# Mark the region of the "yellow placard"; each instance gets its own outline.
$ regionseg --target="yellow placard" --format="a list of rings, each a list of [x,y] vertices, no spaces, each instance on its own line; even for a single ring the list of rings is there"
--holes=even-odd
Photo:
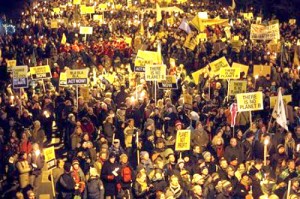
[[[178,130],[176,136],[175,151],[183,151],[190,150],[190,144],[191,134],[191,130]]]
[[[80,34],[93,34],[93,27],[80,27]]]
[[[64,86],[67,85],[67,80],[66,73],[64,72],[60,72],[59,84],[60,86]]]
[[[148,81],[156,81],[165,80],[166,78],[166,65],[160,64],[162,65],[146,65],[145,70],[145,80]]]
[[[51,20],[51,29],[57,29],[58,27],[58,21],[56,20]]]
[[[243,13],[243,15],[244,19],[249,20],[251,20],[253,17],[253,13],[251,12],[247,13]]]
[[[16,66],[16,62],[17,64],[16,60],[6,60],[7,66],[7,71],[10,72],[11,72],[13,67]]]
[[[240,71],[241,73],[244,72],[244,76],[246,77],[248,73],[249,67],[249,66],[234,62],[233,61],[232,68],[240,68]]]
[[[205,68],[204,68],[192,73],[192,76],[196,85],[197,84],[199,83],[199,79],[200,75],[201,75],[207,72],[208,74],[208,70],[206,66]]]
[[[176,77],[173,75],[166,75],[166,79],[164,80],[160,80],[158,81],[158,85],[160,89],[177,89],[177,84]]]
[[[73,0],[73,5],[80,5],[81,4],[81,0]]]
[[[283,101],[285,105],[290,102],[292,101],[292,96],[290,95],[283,95],[282,98],[283,96]],[[277,96],[270,96],[270,107],[273,108],[274,108],[275,105],[277,100]]]
[[[219,78],[222,79],[239,79],[240,77],[240,68],[222,68],[221,67],[220,72]]]
[[[251,92],[253,93],[248,93],[238,94],[236,95],[238,108],[238,112],[251,111],[259,110],[263,110],[263,96],[262,92]]]
[[[233,80],[229,82],[229,91],[228,95],[234,96],[234,95],[242,93],[246,93],[247,91],[247,81],[245,81]]]
[[[94,14],[95,13],[95,9],[94,6],[91,6],[81,5],[80,9],[80,13],[83,14]]]
[[[256,75],[260,76],[264,76],[266,77],[267,75],[271,75],[271,66],[267,65],[254,65],[253,68],[253,75],[256,76]]]
[[[106,10],[107,8],[107,4],[103,3],[101,4],[99,4],[98,7],[100,10]]]
[[[88,71],[90,70],[86,69],[79,69],[77,70],[67,70],[66,73],[67,84],[70,85],[80,85],[87,84],[88,82]]]
[[[209,64],[209,65],[211,69],[210,73],[213,75],[219,75],[220,69],[223,68],[229,68],[230,66],[227,61],[225,57],[223,57],[219,59]]]
[[[13,74],[13,78],[27,78],[28,68],[28,66],[13,66],[12,68]]]
[[[56,156],[55,158],[55,150],[54,146],[50,146],[52,147],[46,148],[43,149],[43,153],[45,158],[45,162],[49,162],[50,161],[55,160]]]
[[[54,8],[53,7],[53,12],[56,14],[60,14],[60,8],[56,8],[58,7]]]
[[[93,20],[96,21],[101,21],[102,23],[103,19],[103,15],[93,15]]]
[[[50,71],[50,66],[48,65],[43,65],[45,66],[30,67],[30,72],[32,79],[36,80],[37,79],[45,79],[52,78],[51,69]]]

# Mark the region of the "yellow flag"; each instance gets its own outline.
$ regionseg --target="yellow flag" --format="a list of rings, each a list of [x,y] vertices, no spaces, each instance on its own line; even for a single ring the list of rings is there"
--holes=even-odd
[[[156,3],[156,16],[157,22],[158,22],[162,20],[162,16],[161,9],[158,3]]]
[[[67,39],[65,35],[65,33],[63,33],[61,41],[61,44],[66,44]]]

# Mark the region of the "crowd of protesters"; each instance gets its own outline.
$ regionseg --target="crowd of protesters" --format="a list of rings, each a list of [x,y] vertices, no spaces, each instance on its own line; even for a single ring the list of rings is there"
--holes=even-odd
[[[93,21],[92,15],[80,15],[79,6],[71,5],[64,1],[35,2],[22,13],[22,17],[15,23],[15,33],[0,35],[0,90],[0,174],[2,192],[16,184],[18,188],[11,198],[34,198],[38,196],[43,171],[46,167],[43,150],[51,145],[52,137],[59,137],[67,154],[64,160],[57,157],[57,167],[52,170],[56,197],[65,199],[78,198],[88,199],[101,198],[185,199],[262,198],[299,198],[300,149],[300,85],[298,65],[296,60],[300,30],[297,25],[286,22],[280,22],[281,39],[279,43],[279,51],[273,51],[269,47],[269,41],[254,42],[249,39],[251,23],[255,23],[256,16],[261,16],[264,23],[275,19],[267,19],[251,8],[246,12],[254,12],[254,19],[245,20],[238,10],[217,3],[189,2],[177,6],[185,12],[162,13],[162,21],[156,23],[156,11],[140,11],[144,8],[156,5],[149,2],[145,5],[138,3],[135,10],[124,6],[118,10],[109,7],[107,11],[95,11],[104,14],[104,24]],[[227,58],[230,65],[234,62],[249,65],[249,73],[241,75],[241,80],[247,80],[247,92],[259,90],[263,92],[264,109],[259,111],[237,113],[235,128],[231,126],[230,105],[236,100],[227,96],[227,82],[208,73],[200,74],[199,83],[194,81],[191,73],[205,67],[211,62],[223,56]],[[157,40],[161,41],[161,50],[163,61],[167,66],[167,74],[176,76],[178,89],[172,90],[155,89],[155,83],[145,81],[143,74],[134,72],[134,57],[139,49],[157,51]],[[239,36],[241,43],[239,48],[233,47],[230,37],[225,41],[220,40],[226,36],[223,26],[209,26],[204,29],[208,39],[198,44],[193,51],[183,46],[188,34],[184,31],[177,28],[183,19],[191,19],[200,11],[207,11],[210,18],[227,18],[231,28],[231,37]],[[8,69],[6,60],[17,59],[17,65],[39,66],[49,64],[53,78],[41,81],[30,81],[28,88],[17,90],[12,89],[12,74]],[[68,69],[82,69],[90,67],[89,97],[80,94],[77,101],[77,90],[71,86],[60,86],[60,73]],[[284,95],[291,95],[293,100],[285,105],[289,131],[276,124],[271,117],[270,96],[276,96],[280,86]],[[189,151],[175,151],[176,131],[188,128],[191,132],[191,145]],[[253,68],[254,64],[271,65],[271,74],[254,79]],[[79,24],[93,27],[93,34],[87,36],[79,34]],[[187,107],[182,97],[187,93],[193,96],[192,106]],[[51,29],[49,23],[53,18],[61,21],[58,28]],[[267,164],[264,166],[264,140],[269,140],[267,147]],[[57,7],[67,4],[60,14],[54,14],[52,8]],[[115,78],[112,82],[106,79],[108,73]],[[197,35],[197,29],[191,26],[192,35]],[[124,37],[132,38],[132,43],[126,43]],[[175,59],[175,65],[169,65],[170,58]],[[173,23],[166,22],[168,18],[173,18]],[[66,42],[62,42],[62,35],[66,36]],[[217,48],[216,43],[221,44],[222,48]],[[3,17],[3,22],[10,21]]]

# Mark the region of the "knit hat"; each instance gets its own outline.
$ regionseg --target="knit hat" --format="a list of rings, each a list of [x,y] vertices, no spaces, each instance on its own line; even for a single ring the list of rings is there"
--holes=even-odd
[[[74,165],[78,164],[79,166],[79,160],[77,159],[73,159],[72,161],[72,165]]]
[[[176,128],[178,125],[182,126],[182,124],[180,120],[177,120],[175,123]]]

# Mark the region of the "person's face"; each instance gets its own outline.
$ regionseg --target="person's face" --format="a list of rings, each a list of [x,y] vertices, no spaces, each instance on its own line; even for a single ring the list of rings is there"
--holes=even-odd
[[[201,147],[197,146],[194,148],[194,152],[198,154],[200,153],[200,148]]]
[[[171,162],[175,162],[175,156],[174,155],[170,155],[169,158],[170,163]]]
[[[226,160],[223,160],[223,162],[222,160],[220,164],[221,168],[226,169],[228,166],[228,164]]]
[[[108,160],[112,163],[115,163],[115,157],[112,157]]]
[[[230,140],[230,144],[232,147],[236,147],[237,146],[237,142],[236,139],[232,139]]]

